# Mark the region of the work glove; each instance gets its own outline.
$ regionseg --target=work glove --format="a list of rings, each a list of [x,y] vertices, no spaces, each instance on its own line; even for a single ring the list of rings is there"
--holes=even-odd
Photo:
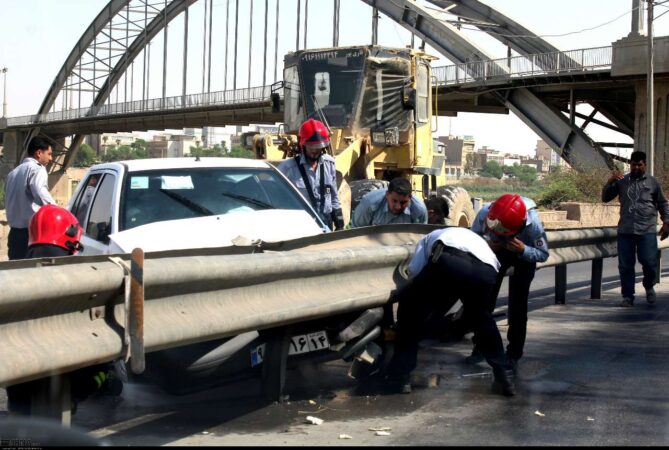
[[[335,231],[344,229],[344,224],[343,213],[341,208],[337,209],[334,209],[331,214],[335,227]]]

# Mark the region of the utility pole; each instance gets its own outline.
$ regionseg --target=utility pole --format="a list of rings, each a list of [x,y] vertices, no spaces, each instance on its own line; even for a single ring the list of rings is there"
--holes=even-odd
[[[3,102],[2,117],[5,118],[7,117],[7,102],[6,85],[7,81],[6,80],[6,74],[8,70],[6,67],[1,69],[1,71],[3,75]]]
[[[654,88],[653,35],[653,0],[647,0],[647,18],[648,34],[647,32],[648,47],[647,92],[647,136],[648,150],[647,154],[648,168],[648,174],[654,175],[655,156],[654,141]]]

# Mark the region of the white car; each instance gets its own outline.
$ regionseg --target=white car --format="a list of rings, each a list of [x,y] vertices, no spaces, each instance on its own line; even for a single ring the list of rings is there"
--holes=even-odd
[[[135,247],[141,247],[145,252],[191,248],[219,247],[262,240],[268,242],[282,241],[321,233],[328,230],[311,206],[285,177],[272,165],[264,161],[236,158],[160,158],[106,163],[92,166],[76,190],[68,206],[84,229],[82,254],[130,253]]]
[[[105,163],[91,167],[75,192],[68,206],[85,230],[82,239],[83,255],[128,253],[138,246],[146,252],[167,250],[244,245],[260,240],[267,242],[281,241],[319,234],[328,230],[312,207],[284,175],[268,162],[258,160],[227,158],[166,158]],[[182,393],[237,379],[241,376],[259,374],[264,360],[266,344],[272,339],[273,330],[248,332],[229,338],[197,343],[147,354],[146,375],[171,393]],[[291,364],[303,360],[344,358],[348,360],[366,348],[368,342],[380,333],[381,307],[370,310],[329,317],[293,325],[288,351]]]

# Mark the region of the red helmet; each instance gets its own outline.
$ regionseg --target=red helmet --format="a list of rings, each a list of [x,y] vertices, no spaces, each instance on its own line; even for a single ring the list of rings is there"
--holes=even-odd
[[[75,216],[68,210],[55,205],[43,205],[32,217],[29,224],[29,238],[28,247],[38,244],[49,244],[58,246],[63,248],[74,254],[82,248],[80,241],[83,230]]]
[[[514,194],[504,194],[494,201],[489,210],[486,219],[486,227],[493,233],[499,236],[511,236],[517,234],[521,229],[525,223],[527,214],[526,206],[520,195]]]
[[[320,121],[313,119],[309,119],[301,125],[299,132],[299,146],[308,146],[311,148],[326,148],[330,143],[330,134],[326,126]]]

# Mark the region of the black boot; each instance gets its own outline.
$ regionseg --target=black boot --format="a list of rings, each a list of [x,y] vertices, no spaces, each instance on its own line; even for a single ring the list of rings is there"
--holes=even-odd
[[[494,380],[492,386],[493,391],[496,393],[500,393],[505,396],[510,397],[516,395],[516,390],[514,384],[510,380],[506,370],[504,366],[500,365],[495,365],[497,366],[493,366],[493,372]]]

